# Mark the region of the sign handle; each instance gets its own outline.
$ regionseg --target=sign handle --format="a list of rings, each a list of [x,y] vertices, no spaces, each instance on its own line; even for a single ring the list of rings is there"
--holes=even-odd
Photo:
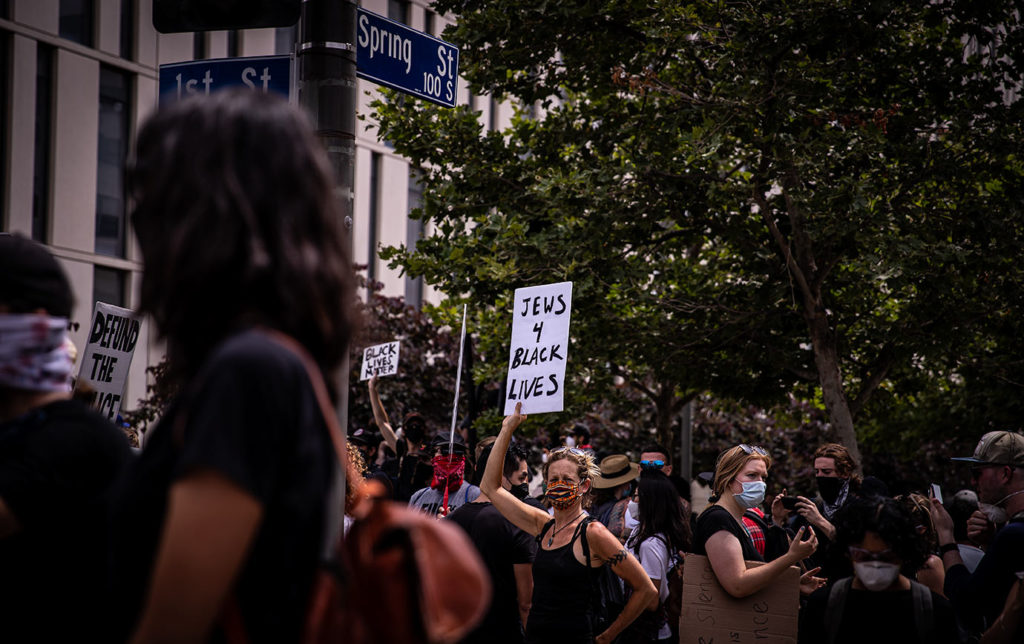
[[[466,323],[467,305],[464,303],[463,312],[462,325],[460,339],[455,390],[449,444],[449,454],[452,454],[457,416],[457,411],[460,389],[464,346],[466,333]]]

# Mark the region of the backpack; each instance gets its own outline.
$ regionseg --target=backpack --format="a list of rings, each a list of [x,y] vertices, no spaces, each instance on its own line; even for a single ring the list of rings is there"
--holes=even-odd
[[[673,633],[673,641],[679,641],[679,627],[681,618],[683,598],[683,583],[684,557],[678,552],[676,562],[667,572],[668,586],[668,595],[662,607],[665,614],[665,618]]]
[[[934,609],[930,589],[916,581],[910,580],[911,586],[913,606],[913,614],[917,636],[917,641],[924,643],[932,642],[934,638]],[[847,577],[837,581],[830,590],[825,611],[824,620],[828,644],[836,644],[848,593],[852,585],[853,577]]]
[[[586,535],[588,525],[598,520],[588,515],[581,523],[581,543],[587,567],[592,572],[592,585],[591,616],[592,632],[594,636],[601,634],[612,624],[622,611],[629,598],[620,579],[607,564],[596,568],[591,567],[591,556],[589,542]]]
[[[481,619],[490,603],[490,577],[469,538],[457,525],[430,517],[417,510],[385,499],[387,494],[379,481],[362,482],[358,474],[351,469],[341,429],[331,406],[322,376],[303,346],[290,337],[274,331],[267,331],[269,337],[294,353],[304,364],[337,456],[355,492],[345,500],[355,518],[349,532],[333,541],[333,557],[323,563],[312,586],[302,644],[382,644],[392,642],[419,644],[457,642]],[[235,594],[230,595],[222,612],[221,622],[228,644],[247,644],[248,639]],[[328,504],[328,526],[341,526],[341,502]]]

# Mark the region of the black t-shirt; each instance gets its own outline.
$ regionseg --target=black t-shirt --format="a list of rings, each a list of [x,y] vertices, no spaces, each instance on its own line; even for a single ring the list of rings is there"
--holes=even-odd
[[[706,556],[706,543],[710,537],[716,533],[724,530],[736,536],[741,545],[744,560],[751,561],[764,561],[764,559],[754,546],[750,536],[738,521],[724,508],[718,505],[709,505],[700,515],[697,519],[693,542],[693,550],[695,554]]]
[[[485,643],[490,644],[522,642],[519,619],[516,585],[513,569],[514,564],[532,563],[536,548],[536,540],[504,518],[490,502],[482,503],[467,503],[454,510],[446,519],[456,523],[465,530],[476,547],[489,571],[492,582],[493,594],[491,604],[487,614],[479,626],[462,641],[465,643]]]
[[[216,348],[185,394],[175,402],[150,436],[140,458],[119,483],[113,524],[116,537],[111,554],[113,584],[127,617],[114,639],[123,638],[137,622],[154,563],[167,508],[168,492],[175,482],[197,468],[209,468],[230,479],[259,501],[264,513],[253,545],[234,588],[250,642],[295,643],[300,637],[311,585],[323,549],[326,500],[335,468],[335,454],[306,372],[299,358],[261,333],[250,331],[231,337]],[[219,641],[222,635],[216,627],[211,641]],[[184,413],[183,435],[177,419]]]
[[[919,641],[914,616],[912,591],[875,592],[850,588],[840,621],[836,644],[912,644]],[[831,586],[817,590],[810,596],[800,614],[799,639],[800,644],[819,644],[828,642],[825,615]],[[933,617],[932,639],[928,644],[953,644],[959,642],[959,633],[950,602],[932,591]]]
[[[102,593],[106,542],[106,517],[110,486],[131,456],[125,434],[79,401],[63,400],[40,407],[19,418],[0,425],[0,498],[19,522],[21,531],[0,540],[0,642],[85,641],[97,628],[108,599]]]

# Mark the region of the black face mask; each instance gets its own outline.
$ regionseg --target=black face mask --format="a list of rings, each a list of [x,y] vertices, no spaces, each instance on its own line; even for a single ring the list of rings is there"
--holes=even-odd
[[[837,499],[841,491],[846,479],[834,477],[816,477],[817,486],[824,501],[828,504],[833,504]]]
[[[528,489],[528,485],[525,481],[524,483],[517,485],[511,486],[510,491],[513,496],[518,499],[521,500],[525,499],[529,493]]]

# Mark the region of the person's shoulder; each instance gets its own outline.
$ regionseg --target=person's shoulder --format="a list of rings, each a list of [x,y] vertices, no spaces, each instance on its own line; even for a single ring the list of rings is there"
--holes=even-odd
[[[279,373],[289,371],[304,370],[301,358],[293,351],[272,338],[267,332],[256,329],[249,329],[227,337],[212,352],[207,363],[215,368],[220,367],[242,368],[244,374],[254,370],[258,373],[269,371]]]
[[[41,433],[52,435],[58,433],[72,440],[101,440],[127,447],[127,437],[124,432],[95,410],[77,399],[66,399],[53,402],[39,408]]]

